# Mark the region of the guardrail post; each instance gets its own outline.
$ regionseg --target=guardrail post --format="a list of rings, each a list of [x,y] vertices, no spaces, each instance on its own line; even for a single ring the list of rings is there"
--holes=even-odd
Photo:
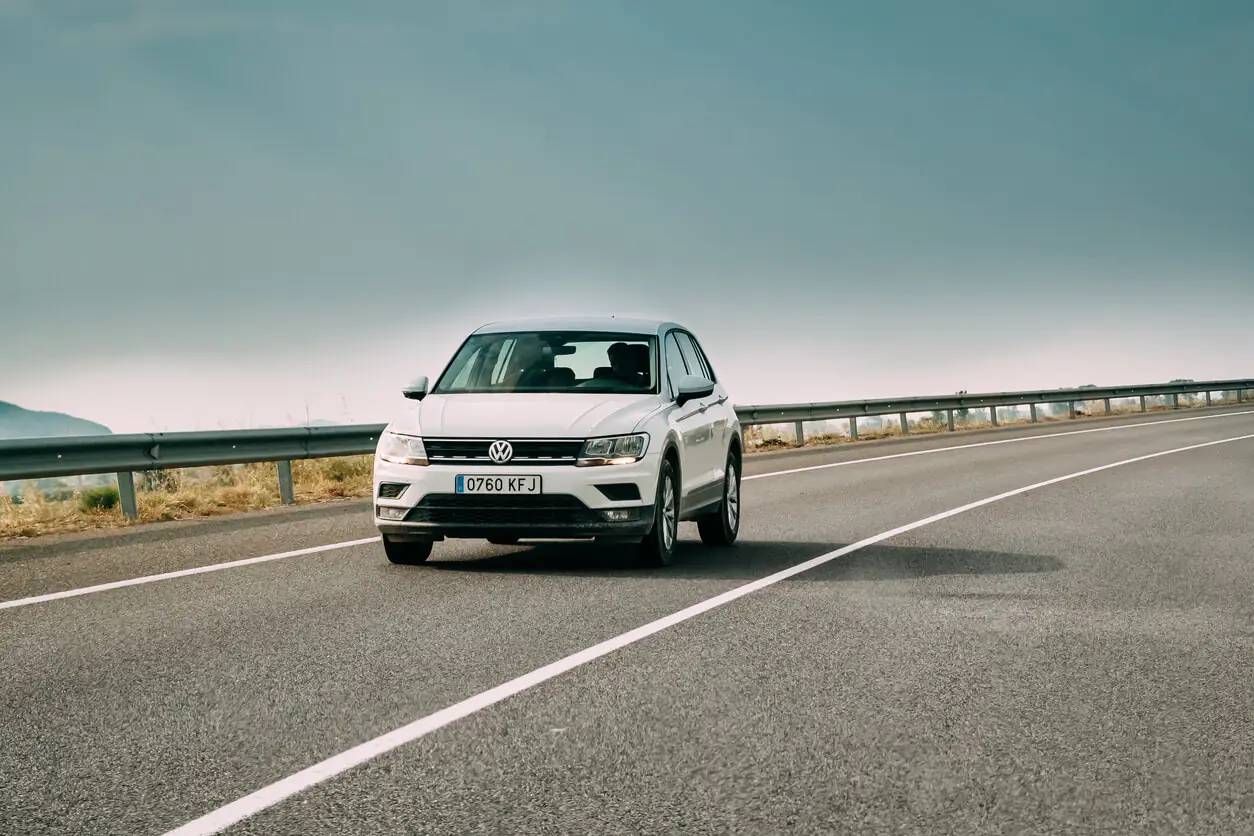
[[[280,497],[282,504],[291,505],[295,503],[294,496],[292,470],[290,461],[278,461],[278,476]]]
[[[951,433],[955,431],[955,427],[954,410],[952,409],[947,410],[948,416],[948,429]]]
[[[1147,412],[1147,407],[1146,396],[1141,395],[1139,399],[1140,403],[1140,412]]]
[[[899,421],[902,434],[906,436],[909,432],[907,414],[903,412],[899,414]]]
[[[1236,392],[1236,403],[1238,404],[1242,403],[1243,390],[1238,388]]]
[[[1105,398],[1104,401],[1105,414],[1110,416],[1111,412],[1111,398]]]
[[[1172,393],[1172,399],[1173,409],[1179,409],[1179,393]]]
[[[990,424],[995,427],[998,426],[997,408],[995,405],[989,407],[990,420]]]
[[[1208,407],[1212,406],[1212,394],[1209,390],[1205,393],[1206,405]]]
[[[138,519],[138,511],[133,474],[130,470],[116,473],[118,485],[119,499],[122,510],[126,517],[133,520]]]
[[[796,421],[794,426],[795,432],[795,446],[800,447],[804,446],[805,439],[804,430],[804,423],[801,421]]]
[[[857,416],[852,416],[848,419],[851,438],[852,441],[858,441]]]
[[[1075,419],[1075,402],[1071,400],[1068,404],[1068,413],[1069,419]]]
[[[1035,403],[1029,404],[1031,423],[1037,423],[1038,421],[1037,408]]]

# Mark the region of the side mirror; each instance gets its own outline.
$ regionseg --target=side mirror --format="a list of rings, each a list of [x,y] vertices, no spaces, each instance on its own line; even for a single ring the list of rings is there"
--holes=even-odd
[[[402,393],[405,398],[420,401],[428,394],[428,379],[425,375],[417,378],[403,388]]]
[[[706,397],[713,393],[716,384],[706,378],[695,375],[685,375],[679,382],[677,388],[678,392],[676,400],[677,405],[681,406],[689,401]]]

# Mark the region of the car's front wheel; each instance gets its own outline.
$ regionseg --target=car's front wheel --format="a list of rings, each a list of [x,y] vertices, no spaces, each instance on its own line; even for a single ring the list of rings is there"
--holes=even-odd
[[[730,546],[737,540],[741,513],[740,488],[741,476],[739,462],[735,454],[729,452],[725,467],[722,500],[716,510],[698,519],[698,530],[703,543],[713,546]]]
[[[666,566],[673,562],[678,530],[679,494],[675,470],[669,459],[662,459],[654,505],[654,524],[641,544],[643,562],[651,566]]]
[[[406,565],[417,565],[427,561],[433,550],[433,541],[401,541],[390,539],[387,535],[383,535],[382,540],[385,553],[389,561],[395,564]]]

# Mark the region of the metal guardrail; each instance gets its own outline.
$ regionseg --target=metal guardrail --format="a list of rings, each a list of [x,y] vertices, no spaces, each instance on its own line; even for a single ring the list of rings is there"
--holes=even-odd
[[[290,461],[374,453],[384,423],[318,427],[14,439],[0,442],[0,482],[65,476],[117,473],[120,505],[129,518],[138,517],[133,472],[272,461],[277,462],[281,502],[294,503]],[[908,413],[947,412],[949,431],[955,430],[954,411],[988,409],[992,425],[997,426],[997,407],[1030,406],[1032,422],[1037,422],[1037,403],[1069,403],[1068,417],[1075,418],[1075,403],[1102,399],[1109,414],[1111,399],[1139,398],[1141,411],[1147,411],[1146,397],[1171,396],[1173,408],[1179,408],[1179,395],[1204,394],[1210,407],[1213,392],[1235,392],[1239,404],[1254,387],[1254,379],[1124,386],[917,397],[855,401],[735,407],[742,426],[794,423],[797,447],[804,445],[804,423],[848,418],[852,440],[858,440],[857,418],[898,414],[903,433],[909,433]]]
[[[106,473],[117,473],[120,504],[125,514],[132,519],[138,517],[133,472],[272,461],[278,463],[280,498],[285,505],[294,503],[291,461],[373,453],[384,424],[372,424],[256,430],[218,431],[34,438],[0,441],[0,482],[8,481]]]
[[[954,431],[954,411],[987,409],[993,426],[997,426],[997,407],[1029,406],[1031,422],[1038,422],[1036,404],[1067,403],[1069,418],[1075,418],[1075,403],[1103,400],[1107,415],[1111,412],[1111,399],[1139,398],[1142,413],[1147,410],[1146,397],[1171,396],[1173,408],[1179,408],[1180,395],[1204,394],[1207,406],[1211,406],[1213,392],[1236,392],[1236,402],[1242,402],[1245,392],[1254,388],[1254,380],[1203,381],[1114,387],[1097,387],[976,394],[959,393],[953,395],[822,403],[738,407],[737,411],[743,426],[794,423],[797,447],[804,443],[804,422],[849,419],[851,438],[858,440],[857,418],[898,414],[902,433],[908,433],[907,414],[926,412],[947,412],[949,431]]]

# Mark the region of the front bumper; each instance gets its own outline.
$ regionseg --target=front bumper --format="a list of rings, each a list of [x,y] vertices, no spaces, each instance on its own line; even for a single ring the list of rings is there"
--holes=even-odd
[[[439,540],[447,538],[621,539],[634,541],[648,534],[653,524],[653,502],[660,456],[649,455],[634,464],[579,468],[572,465],[528,467],[524,466],[500,467],[444,465],[413,466],[395,464],[375,459],[375,526],[380,532],[398,540]],[[540,476],[542,492],[538,494],[458,494],[455,487],[458,475],[503,477]],[[404,485],[404,490],[394,497],[380,496],[380,486]]]
[[[574,539],[593,539],[636,540],[647,535],[653,522],[651,505],[632,509],[634,516],[627,520],[608,520],[595,516],[597,512],[585,509],[586,515],[571,515],[564,519],[556,520],[533,509],[496,509],[476,519],[464,516],[461,509],[440,509],[453,512],[444,518],[409,518],[399,521],[376,519],[376,527],[380,532],[398,540],[441,540],[447,538],[487,539],[491,538]],[[517,516],[518,510],[524,510],[534,515],[531,520]]]

